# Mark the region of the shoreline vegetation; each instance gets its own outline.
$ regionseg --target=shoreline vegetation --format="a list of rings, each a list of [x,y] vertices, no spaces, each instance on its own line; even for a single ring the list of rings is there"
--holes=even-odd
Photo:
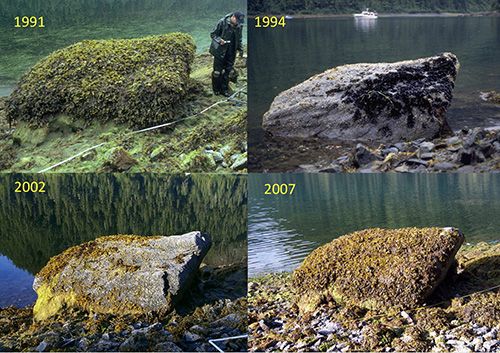
[[[500,324],[499,316],[500,308],[500,296],[498,267],[500,256],[500,244],[479,243],[475,245],[463,245],[456,257],[458,265],[438,287],[424,305],[417,308],[403,310],[396,308],[374,310],[362,309],[353,305],[339,305],[332,301],[322,303],[312,312],[301,312],[297,304],[297,294],[292,282],[292,273],[275,273],[249,278],[249,351],[258,351],[427,351],[438,352],[459,351],[463,352],[482,351],[494,351],[499,348]]]

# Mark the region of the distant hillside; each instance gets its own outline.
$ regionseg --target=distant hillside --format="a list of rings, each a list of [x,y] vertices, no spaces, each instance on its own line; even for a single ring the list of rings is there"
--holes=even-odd
[[[274,13],[299,13],[304,14],[327,13],[337,14],[352,13],[368,7],[382,13],[395,13],[406,12],[410,13],[421,12],[479,12],[496,10],[500,11],[500,0],[364,0],[360,1],[356,0],[248,0],[249,13],[253,14]]]

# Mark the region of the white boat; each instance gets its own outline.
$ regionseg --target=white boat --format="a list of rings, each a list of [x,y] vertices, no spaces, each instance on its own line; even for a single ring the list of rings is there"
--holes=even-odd
[[[366,10],[361,12],[361,13],[354,14],[353,16],[357,18],[365,18],[374,19],[378,18],[378,14],[376,12],[372,11],[371,11],[367,8]]]

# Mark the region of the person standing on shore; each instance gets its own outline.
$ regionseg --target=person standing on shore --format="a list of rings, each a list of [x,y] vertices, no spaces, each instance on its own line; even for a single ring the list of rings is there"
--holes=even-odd
[[[209,52],[214,56],[214,60],[212,76],[212,88],[215,95],[221,94],[227,97],[230,96],[229,86],[230,74],[234,67],[237,50],[243,57],[242,30],[245,16],[242,12],[236,11],[227,15],[219,21],[210,35],[212,40]]]

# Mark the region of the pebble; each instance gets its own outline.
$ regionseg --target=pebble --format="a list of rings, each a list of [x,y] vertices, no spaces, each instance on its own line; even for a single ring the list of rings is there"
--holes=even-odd
[[[435,146],[435,144],[431,142],[424,142],[420,144],[419,148],[421,153],[428,153],[434,150]]]
[[[227,156],[225,155],[227,154],[231,151],[231,147],[228,145],[227,145],[223,146],[223,147],[219,149],[219,151],[223,156]]]
[[[490,341],[486,341],[483,343],[483,347],[489,352],[494,350],[492,349],[495,348],[498,346],[499,342],[498,340],[488,340]],[[500,348],[499,346],[498,348]]]
[[[197,334],[193,333],[189,331],[186,331],[183,337],[186,342],[190,343],[192,342],[196,342],[202,340],[202,337]]]
[[[422,153],[420,154],[420,158],[424,160],[429,160],[434,158],[436,154],[432,152],[428,152],[426,153]]]
[[[437,138],[431,141],[426,141],[422,139],[407,143],[397,143],[388,147],[381,145],[376,149],[372,149],[360,143],[348,153],[336,159],[330,163],[320,163],[303,166],[301,172],[316,172],[320,171],[333,173],[352,172],[365,173],[388,172],[392,171],[416,173],[425,172],[443,172],[450,171],[463,173],[486,172],[496,171],[500,161],[500,130],[477,129],[457,132],[455,136],[447,138]]]
[[[231,166],[231,169],[238,171],[243,169],[247,167],[247,157],[246,153],[242,154],[238,154],[234,162]],[[233,156],[230,158],[233,159]]]
[[[434,169],[440,171],[448,171],[453,169],[457,166],[455,164],[448,162],[440,162],[433,165]]]
[[[222,163],[224,160],[224,156],[219,152],[213,152],[212,155],[213,158],[216,163]]]
[[[495,328],[490,331],[484,334],[483,337],[486,340],[494,339],[497,338],[497,328],[496,330]]]
[[[43,352],[47,350],[48,346],[48,344],[44,341],[43,341],[36,347],[36,351],[39,352]]]
[[[183,350],[173,342],[163,342],[158,344],[154,347],[154,351],[159,352],[182,352]]]

